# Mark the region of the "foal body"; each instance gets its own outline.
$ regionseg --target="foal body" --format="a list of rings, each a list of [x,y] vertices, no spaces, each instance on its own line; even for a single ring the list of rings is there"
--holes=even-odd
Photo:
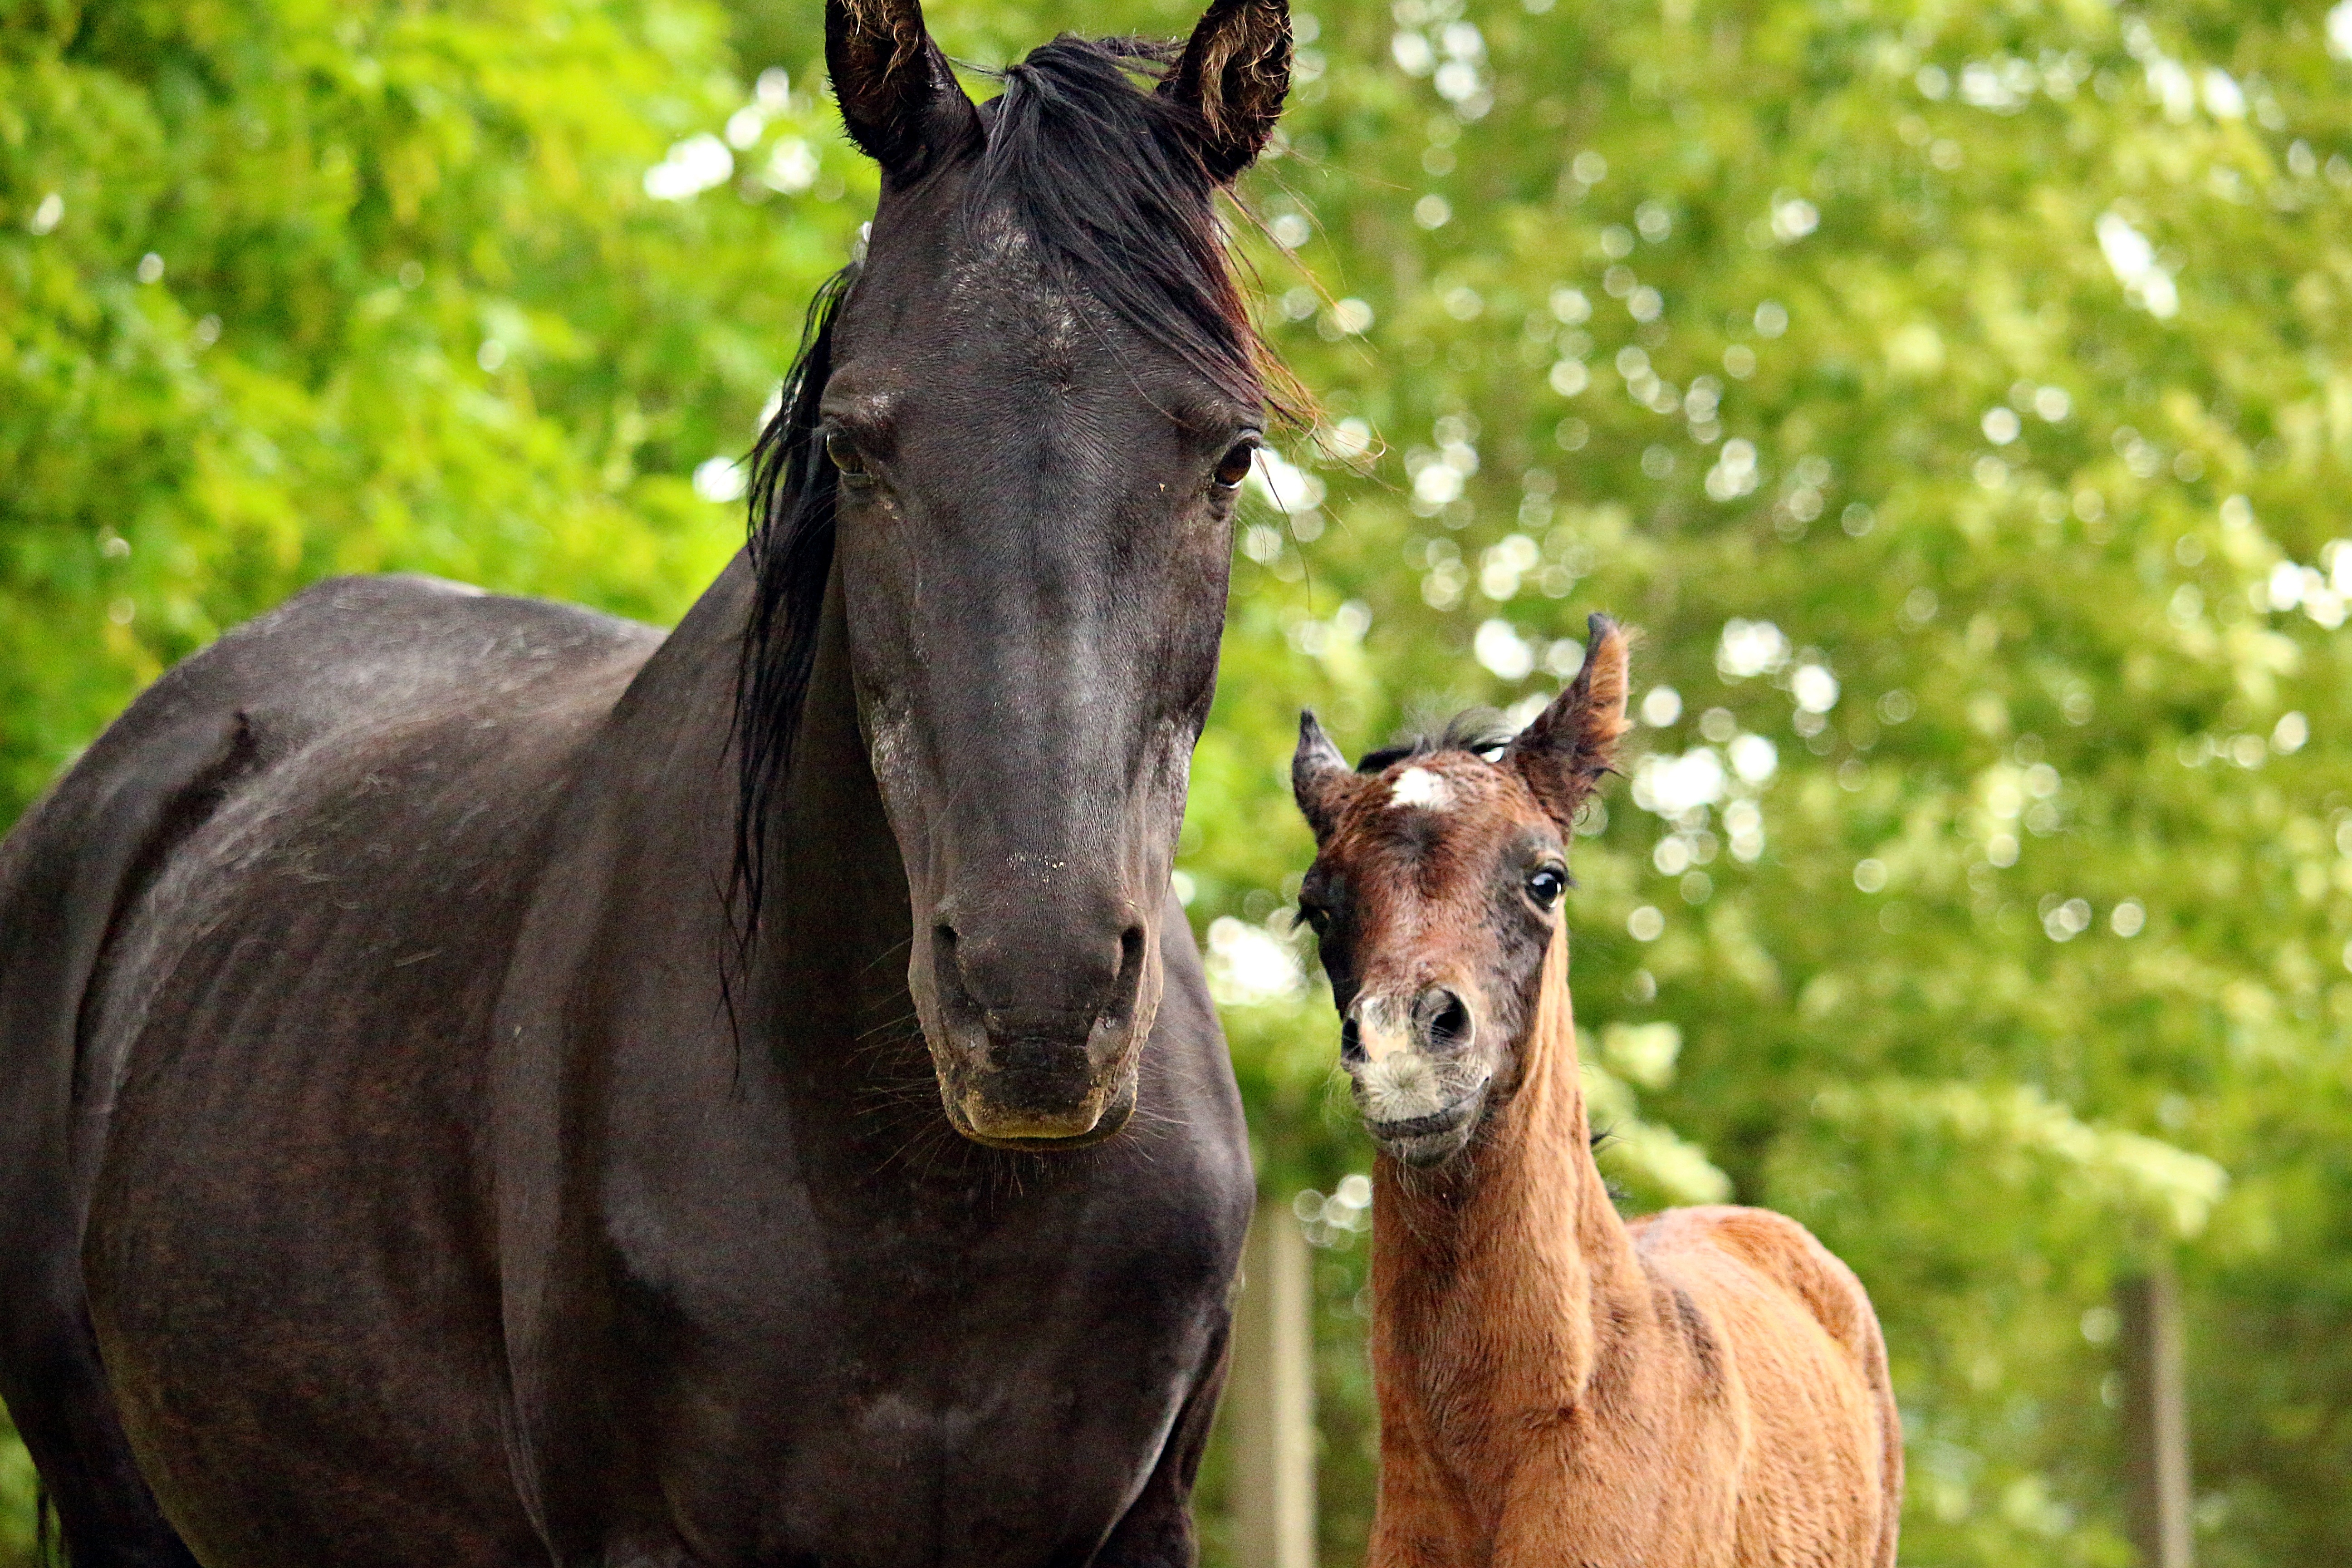
[[[1452,1170],[1420,1172],[1384,1153],[1375,1163],[1372,1353],[1381,1421],[1381,1483],[1370,1558],[1373,1568],[1469,1568],[1475,1564],[1709,1565],[1894,1563],[1901,1441],[1878,1326],[1859,1280],[1794,1220],[1759,1209],[1723,1206],[1668,1210],[1628,1224],[1619,1218],[1592,1156],[1577,1069],[1564,933],[1552,942],[1517,1091]]]
[[[1889,1568],[1895,1558],[1902,1462],[1899,1425],[1877,1322],[1858,1279],[1799,1225],[1766,1210],[1725,1206],[1669,1210],[1630,1224],[1620,1219],[1591,1153],[1568,984],[1569,937],[1550,913],[1564,886],[1567,825],[1607,766],[1623,725],[1624,647],[1617,630],[1600,618],[1578,682],[1496,762],[1467,749],[1423,752],[1351,773],[1308,720],[1295,777],[1322,849],[1302,895],[1345,1019],[1342,1050],[1376,1141],[1372,1356],[1381,1423],[1381,1481],[1370,1552],[1371,1568],[1715,1568],[1807,1564]]]

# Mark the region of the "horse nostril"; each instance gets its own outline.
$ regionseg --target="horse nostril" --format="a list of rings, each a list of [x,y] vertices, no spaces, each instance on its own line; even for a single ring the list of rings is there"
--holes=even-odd
[[[1343,1018],[1340,1044],[1342,1062],[1360,1063],[1367,1058],[1360,1040],[1358,1022],[1350,1016]]]
[[[1102,1015],[1106,1021],[1124,1021],[1131,1013],[1140,992],[1142,972],[1146,952],[1146,935],[1140,924],[1129,926],[1120,935],[1120,957],[1109,998]]]
[[[1428,1025],[1428,1038],[1433,1050],[1441,1052],[1458,1049],[1467,1044],[1474,1031],[1471,1017],[1460,998],[1450,991],[1443,992],[1444,1002]]]
[[[950,981],[960,995],[965,984],[958,948],[958,936],[953,927],[945,921],[936,923],[932,933],[933,961],[936,973]]]

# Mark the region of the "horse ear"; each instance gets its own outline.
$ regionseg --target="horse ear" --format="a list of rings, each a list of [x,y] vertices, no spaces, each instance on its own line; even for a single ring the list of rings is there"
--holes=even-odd
[[[932,165],[939,154],[979,138],[977,110],[955,79],[948,61],[926,30],[919,0],[827,0],[825,10],[825,60],[846,129],[857,145],[882,166],[887,178],[902,184]]]
[[[1159,92],[1199,112],[1202,125],[1198,150],[1205,168],[1220,184],[1234,179],[1255,161],[1272,134],[1286,94],[1290,76],[1291,34],[1287,0],[1214,0],[1193,32],[1176,67],[1160,86]]]
[[[1609,616],[1596,614],[1589,618],[1586,657],[1573,681],[1508,745],[1503,761],[1517,772],[1563,832],[1571,831],[1575,813],[1613,765],[1619,740],[1632,727],[1626,717],[1629,664],[1627,637]]]
[[[1330,834],[1358,785],[1358,778],[1309,710],[1301,711],[1298,741],[1292,765],[1294,796],[1319,845]]]

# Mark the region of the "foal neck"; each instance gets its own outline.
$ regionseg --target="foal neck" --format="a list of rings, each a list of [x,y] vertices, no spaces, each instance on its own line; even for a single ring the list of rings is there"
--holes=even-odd
[[[1440,1427],[1430,1435],[1475,1470],[1483,1433],[1505,1428],[1495,1418],[1514,1409],[1563,1411],[1580,1398],[1602,1350],[1596,1329],[1612,1299],[1639,1288],[1639,1273],[1626,1232],[1591,1157],[1567,978],[1569,940],[1562,932],[1547,952],[1535,1015],[1517,1054],[1521,1068],[1516,1089],[1463,1155],[1437,1172],[1411,1171],[1382,1154],[1375,1171],[1375,1359],[1386,1419],[1391,1401],[1417,1405],[1417,1422]]]

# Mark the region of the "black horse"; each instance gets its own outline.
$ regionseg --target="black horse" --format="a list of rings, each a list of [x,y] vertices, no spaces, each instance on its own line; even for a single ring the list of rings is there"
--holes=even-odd
[[[327,583],[171,671],[116,723],[0,848],[0,1382],[76,1565],[781,1564],[799,1568],[1185,1563],[1189,1491],[1214,1401],[1251,1181],[1238,1100],[1169,871],[1192,748],[1213,690],[1234,497],[1266,410],[1256,346],[1224,264],[1213,201],[1269,136],[1286,83],[1289,26],[1280,0],[1217,0],[1181,52],[1062,38],[1007,70],[1002,96],[975,108],[906,0],[833,0],[826,49],[846,123],[887,175],[866,261],[827,294],[755,466],[753,542],[674,632],[408,578]]]

